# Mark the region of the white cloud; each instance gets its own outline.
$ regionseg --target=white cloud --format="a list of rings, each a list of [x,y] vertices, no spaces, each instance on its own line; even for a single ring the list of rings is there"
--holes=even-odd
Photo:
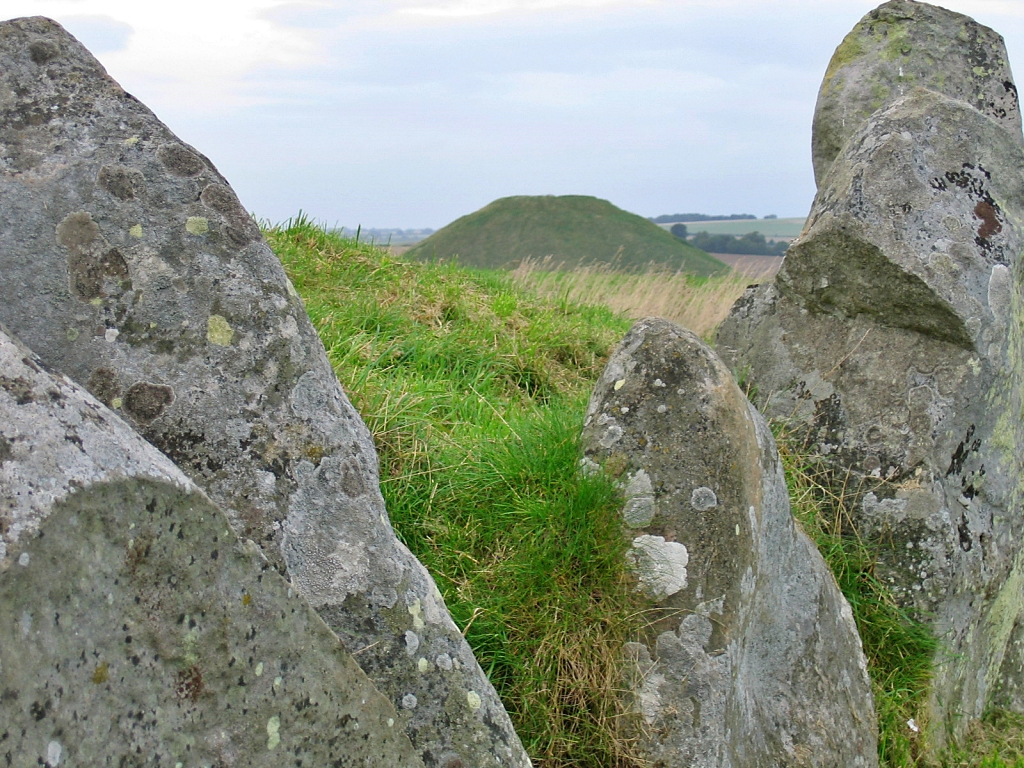
[[[524,71],[514,73],[508,77],[502,97],[529,105],[573,109],[585,106],[598,107],[609,103],[617,104],[634,101],[651,101],[688,99],[728,88],[728,82],[721,78],[703,73],[673,69],[622,68],[598,74],[581,73]]]
[[[264,12],[283,3],[278,0],[246,0],[242,1],[176,0],[168,3],[142,2],[135,0],[0,0],[0,15],[4,18],[31,15],[46,15],[63,24],[73,34],[79,34],[109,70],[128,90],[144,90],[149,98],[161,103],[215,112],[261,101],[261,96],[245,81],[248,74],[263,67],[297,68],[314,63],[319,54],[313,41],[299,31],[279,26],[260,16]],[[97,19],[103,18],[108,43],[114,30],[129,28],[132,34],[124,36],[117,47],[96,46]]]
[[[406,5],[397,10],[401,14],[448,18],[459,18],[483,16],[513,12],[530,12],[569,9],[592,9],[613,6],[651,4],[652,0],[634,0],[630,2],[623,0],[446,0],[442,2],[428,0],[411,5]]]
[[[73,27],[77,38],[91,51],[95,54],[106,53],[124,49],[134,31],[130,25],[107,16],[99,15],[84,15],[63,18],[65,26]]]

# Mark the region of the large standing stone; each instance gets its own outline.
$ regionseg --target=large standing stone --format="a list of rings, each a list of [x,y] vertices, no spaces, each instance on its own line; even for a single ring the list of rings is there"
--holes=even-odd
[[[253,542],[241,543],[221,511],[167,459],[94,398],[65,378],[48,375],[30,352],[0,331],[0,691],[0,755],[12,766],[112,765],[143,756],[138,764],[272,766],[297,760],[312,765],[407,767],[423,764],[397,722],[397,710],[382,696],[310,606],[270,566]]]
[[[635,665],[634,701],[648,728],[639,739],[642,752],[658,767],[739,767],[761,765],[877,766],[875,715],[865,661],[851,611],[817,549],[792,520],[787,489],[774,441],[762,417],[750,405],[716,355],[693,334],[667,321],[649,318],[636,324],[611,356],[591,398],[584,430],[585,458],[621,475],[626,489],[625,522],[634,537],[632,550],[641,584],[658,603],[658,618],[644,639],[628,647]]]
[[[1024,153],[1015,104],[1005,116],[982,113],[972,104],[931,90],[914,89],[852,129],[842,151],[824,175],[804,232],[788,253],[775,284],[752,288],[736,305],[718,334],[718,351],[732,368],[746,377],[769,415],[789,420],[791,429],[829,460],[855,498],[854,526],[879,551],[879,573],[907,608],[931,623],[942,645],[936,657],[931,718],[933,744],[959,731],[991,705],[1019,705],[1022,693],[1019,629],[1024,603],[1021,435],[1022,333],[1020,255],[1024,237]],[[964,22],[961,16],[928,7],[925,30],[908,29],[910,39],[929,38]],[[969,34],[949,61],[969,60],[974,39]],[[906,66],[924,67],[923,52],[913,47]]]
[[[919,86],[967,103],[1018,134],[1022,128],[1017,91],[1012,78],[1002,36],[968,17],[913,0],[891,0],[868,13],[843,40],[830,61],[818,94],[812,136],[812,155],[815,177],[818,185],[846,142],[873,113]]]
[[[382,691],[399,707],[400,720],[428,765],[521,766],[530,764],[502,706],[449,615],[430,576],[393,534],[379,490],[377,459],[369,432],[345,397],[299,299],[256,226],[225,181],[205,157],[176,138],[149,110],[115,84],[91,55],[53,21],[35,17],[0,24],[0,266],[0,318],[48,363],[71,376],[130,422],[222,506],[238,534],[253,539],[319,612]]]

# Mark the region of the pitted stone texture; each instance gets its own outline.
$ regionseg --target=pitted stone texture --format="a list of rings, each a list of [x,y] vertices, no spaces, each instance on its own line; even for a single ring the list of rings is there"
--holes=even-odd
[[[394,536],[379,492],[377,460],[371,437],[341,389],[300,301],[277,260],[225,180],[199,152],[181,142],[146,108],[116,85],[83,47],[52,21],[35,17],[0,24],[0,265],[0,318],[48,363],[90,389],[168,456],[221,506],[240,535],[255,540],[268,558],[307,597],[396,705],[413,692],[420,706],[401,712],[401,723],[431,765],[445,754],[470,766],[527,765],[528,760],[497,697],[450,619],[430,576]],[[405,631],[416,631],[434,655],[446,653],[463,662],[457,669],[423,671],[403,652]],[[484,702],[478,709],[466,703],[470,691]]]
[[[637,538],[656,539],[685,549],[686,559],[665,557],[654,573],[657,585],[669,584],[663,570],[675,563],[676,580],[659,594],[659,618],[646,636],[626,648],[636,711],[647,721],[639,743],[648,760],[659,766],[841,765],[877,766],[874,707],[864,657],[850,610],[814,544],[798,529],[790,514],[788,493],[773,438],[717,356],[692,333],[667,321],[649,318],[636,324],[612,355],[590,401],[584,431],[585,457],[610,468],[623,468],[622,482],[631,487],[642,472],[652,490],[653,513],[648,523],[629,532]],[[638,557],[641,584],[652,581]]]
[[[875,113],[853,133],[823,179],[804,233],[791,247],[775,284],[752,288],[739,300],[718,333],[717,348],[728,365],[744,377],[768,415],[788,420],[791,428],[831,462],[847,488],[856,493],[853,523],[879,553],[878,573],[915,615],[931,623],[942,644],[935,660],[930,741],[937,746],[995,704],[1021,701],[1021,643],[1011,641],[1024,613],[1024,565],[1021,561],[1021,395],[1022,355],[1019,254],[1024,242],[1024,151],[1017,123],[997,120],[942,94],[918,89]]]
[[[88,393],[65,378],[48,375],[26,349],[0,331],[0,559],[0,754],[13,766],[114,764],[135,753],[161,763],[279,766],[285,756],[312,764],[413,766],[423,764],[397,722],[397,714],[307,602],[276,573],[252,542],[241,543],[221,511],[164,456]]]
[[[1024,208],[1024,148],[1019,131],[1014,135],[966,104],[919,88],[872,116],[852,137],[822,183],[801,238],[791,247],[777,278],[780,292],[815,313],[854,317],[865,314],[882,325],[904,328],[969,349],[991,360],[1004,359],[1011,300],[1011,269],[1023,245],[1021,225],[1013,217]]]
[[[938,7],[908,0],[891,0],[867,14],[839,45],[829,64],[818,95],[812,133],[812,156],[816,181],[820,187],[825,174],[847,141],[873,113],[918,87],[936,91],[974,107],[1018,136],[1022,128],[1018,97],[1001,35],[967,17]]]

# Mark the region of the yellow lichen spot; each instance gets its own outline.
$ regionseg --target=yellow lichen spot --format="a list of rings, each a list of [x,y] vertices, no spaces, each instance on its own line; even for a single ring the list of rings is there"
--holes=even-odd
[[[255,669],[255,675],[258,677],[262,676],[264,670],[264,666],[263,662],[259,662]]]
[[[270,751],[274,750],[280,743],[280,718],[277,716],[273,716],[268,721],[266,728],[268,736],[267,748]]]
[[[67,339],[73,342],[79,337],[79,333],[78,329],[74,328],[69,328],[67,332]]]
[[[422,607],[420,599],[416,599],[412,605],[408,607],[408,613],[412,616],[414,629],[419,630],[423,629],[425,627],[425,623],[422,617]]]
[[[250,594],[245,593],[242,598],[242,602],[243,606],[250,606],[252,598]]]
[[[233,338],[234,331],[224,317],[220,315],[212,315],[208,317],[207,328],[207,340],[212,344],[223,346],[230,346]]]
[[[988,77],[991,73],[989,70],[982,66],[978,66],[973,68],[973,72],[976,76],[981,77]]]
[[[199,639],[197,629],[192,629],[184,636],[182,646],[182,655],[185,667],[190,667],[197,666],[199,661],[198,646],[199,648]],[[187,626],[190,617],[186,615],[184,622]]]
[[[143,230],[141,224],[136,224],[129,229],[129,233],[132,237],[139,238],[143,238]]]
[[[188,217],[185,227],[190,234],[197,235],[205,235],[209,230],[209,225],[208,220],[204,217]]]
[[[122,142],[124,146],[129,147],[133,146],[139,142],[140,138],[138,136],[134,136],[127,139]]]
[[[96,297],[92,299],[91,299],[89,303],[93,306],[100,306],[104,303],[101,297]]]
[[[467,692],[467,702],[471,710],[479,710],[482,706],[482,700],[478,693],[472,690]]]
[[[103,662],[98,665],[92,677],[92,682],[95,684],[101,684],[109,680],[109,667],[107,662]]]
[[[282,677],[279,676],[274,678],[273,684],[274,688],[278,688],[282,685],[283,681]]]
[[[123,399],[119,397],[114,397],[111,402],[111,407],[116,410],[121,408],[123,404]]]
[[[625,379],[621,379],[621,380],[616,381],[614,385],[614,390],[617,391],[621,389],[624,385],[625,383]]]
[[[420,673],[426,673],[429,669],[429,663],[426,658],[421,657],[418,661],[417,668]]]

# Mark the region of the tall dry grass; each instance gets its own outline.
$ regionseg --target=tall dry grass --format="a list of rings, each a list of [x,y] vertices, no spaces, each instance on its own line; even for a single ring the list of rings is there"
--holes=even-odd
[[[549,258],[541,260],[526,259],[511,273],[515,282],[543,296],[591,304],[601,304],[634,318],[657,316],[679,323],[705,339],[710,337],[748,285],[770,279],[775,270],[752,268],[742,271],[734,269],[726,275],[700,279],[684,273],[654,269],[641,273],[623,273],[598,264],[563,270]]]

